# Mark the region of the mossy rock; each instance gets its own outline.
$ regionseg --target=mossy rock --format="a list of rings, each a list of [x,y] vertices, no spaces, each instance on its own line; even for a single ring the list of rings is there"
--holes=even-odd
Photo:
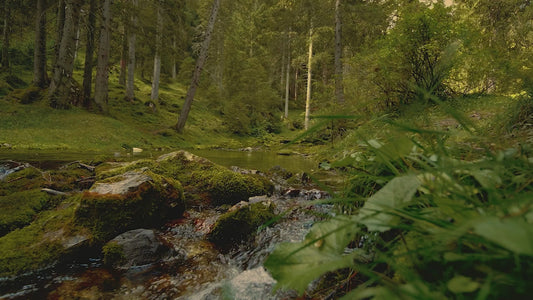
[[[125,261],[125,257],[124,250],[122,245],[120,245],[116,242],[111,241],[102,247],[103,261],[106,266],[111,266],[111,267],[119,265],[124,263]]]
[[[23,273],[40,269],[53,265],[54,263],[70,254],[86,249],[86,242],[91,238],[89,232],[83,228],[77,226],[72,222],[75,210],[79,203],[80,199],[78,195],[65,199],[56,209],[43,211],[37,215],[30,225],[12,231],[0,238],[0,277],[7,277],[19,275]]]
[[[180,217],[184,210],[184,202],[183,189],[178,181],[158,175],[149,171],[132,171],[124,174],[108,178],[95,184],[89,191],[83,193],[80,205],[76,212],[75,217],[76,222],[91,229],[97,243],[107,240],[121,233],[135,228],[160,226],[166,220]]]
[[[0,180],[0,196],[10,195],[17,192],[31,190],[39,188],[45,186],[45,180],[43,176],[42,172],[37,169],[32,167],[29,167],[14,173],[11,173],[2,180]]]
[[[276,216],[274,212],[275,206],[269,202],[258,202],[260,203],[249,204],[235,210],[226,213],[219,217],[212,230],[208,235],[208,239],[223,250],[228,250],[233,246],[243,241],[249,240],[255,236],[255,234],[259,227],[273,220]]]
[[[183,184],[187,197],[188,201],[203,205],[208,204],[220,205],[227,204],[232,205],[241,201],[246,201],[249,197],[261,195],[271,194],[274,188],[272,183],[264,177],[257,175],[241,174],[233,172],[204,158],[197,156],[186,151],[177,151],[160,156],[157,160],[153,160],[145,159],[123,164],[104,164],[98,167],[96,171],[98,179],[106,179],[133,170],[144,169],[149,170],[166,178],[174,178]]]
[[[157,159],[157,164],[155,172],[177,178],[185,185],[187,190],[192,193],[205,193],[208,197],[212,204],[219,205],[228,204],[232,205],[243,201],[247,201],[249,197],[261,195],[271,194],[274,188],[271,182],[262,176],[256,175],[246,175],[233,172],[204,158],[202,158],[185,151],[179,151],[164,155]]]
[[[23,191],[4,196],[0,196],[0,237],[14,230],[25,226],[31,223],[37,213],[49,207],[51,196],[40,191],[40,189],[33,189],[35,190]]]

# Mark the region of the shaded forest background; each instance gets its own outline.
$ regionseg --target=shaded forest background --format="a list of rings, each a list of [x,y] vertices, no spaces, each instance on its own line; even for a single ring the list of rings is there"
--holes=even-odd
[[[308,115],[333,114],[363,114],[381,111],[397,111],[402,105],[417,102],[431,102],[431,94],[443,100],[464,95],[495,93],[509,95],[532,94],[532,10],[529,0],[495,1],[459,0],[446,4],[441,1],[423,2],[404,0],[356,1],[320,1],[298,0],[240,1],[221,1],[198,92],[208,109],[221,117],[228,131],[241,135],[260,135],[265,132],[277,132],[284,122],[296,129],[307,127],[303,111],[308,102]],[[8,93],[19,72],[33,71],[33,85],[46,90],[42,97],[50,106],[62,109],[77,106],[105,113],[108,102],[141,99],[156,109],[160,104],[158,97],[159,82],[178,82],[189,85],[205,34],[213,1],[164,0],[100,1],[67,0],[63,1],[22,1],[6,0],[3,4],[2,70],[4,81],[1,94]],[[123,99],[108,99],[107,80],[116,81],[123,86]],[[153,85],[149,101],[135,89],[134,79]],[[303,116],[288,121],[286,112],[295,110]],[[72,71],[84,74],[82,79],[72,75]]]

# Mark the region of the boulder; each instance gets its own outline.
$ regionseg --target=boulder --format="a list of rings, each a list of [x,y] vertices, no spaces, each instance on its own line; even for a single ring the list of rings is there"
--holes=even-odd
[[[163,259],[174,256],[185,260],[184,255],[177,252],[159,240],[154,230],[146,229],[136,229],[124,233],[117,236],[110,241],[103,247],[104,263],[120,269],[127,269],[136,266],[141,266],[155,263]]]
[[[267,224],[267,222],[274,220],[276,216],[274,212],[275,206],[269,202],[262,202],[251,204],[244,202],[240,202],[235,208],[220,216],[213,227],[211,231],[208,235],[208,239],[222,250],[229,250],[237,244],[243,241],[248,241],[254,237],[255,233],[260,226]]]
[[[142,227],[152,227],[161,225],[166,220],[180,217],[184,210],[184,204],[183,191],[181,185],[178,181],[155,174],[149,171],[136,170],[127,172],[121,175],[108,178],[100,182],[96,182],[90,190],[82,194],[80,204],[75,213],[76,222],[91,229],[97,241],[104,241],[125,231]]]

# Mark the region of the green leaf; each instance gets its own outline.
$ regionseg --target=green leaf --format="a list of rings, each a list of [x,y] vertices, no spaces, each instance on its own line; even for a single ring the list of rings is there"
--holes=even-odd
[[[361,218],[361,223],[367,226],[370,231],[379,231],[383,232],[389,230],[391,225],[395,225],[400,218],[390,213],[392,211],[403,207],[411,201],[415,193],[421,184],[420,180],[415,175],[410,175],[408,176],[396,177],[375,194],[366,201],[359,215]]]
[[[449,281],[447,285],[448,289],[452,292],[457,294],[458,293],[468,293],[476,291],[480,286],[480,284],[471,279],[471,278],[459,275],[460,276],[456,276]]]
[[[482,187],[487,188],[495,188],[501,185],[502,181],[500,177],[492,170],[478,170],[470,172],[472,173],[470,174],[479,182]]]
[[[474,232],[492,242],[502,247],[518,254],[533,256],[533,230],[532,226],[523,220],[519,219],[505,219],[501,220],[495,217],[490,217],[474,225]]]
[[[268,257],[264,265],[278,282],[275,289],[282,288],[289,288],[294,289],[301,294],[305,291],[310,282],[327,272],[354,265],[354,259],[359,255],[359,252],[353,252],[349,254],[343,254],[346,246],[355,238],[358,228],[353,217],[343,216],[320,223],[315,224],[303,242],[297,243],[285,243],[278,245],[274,251]]]

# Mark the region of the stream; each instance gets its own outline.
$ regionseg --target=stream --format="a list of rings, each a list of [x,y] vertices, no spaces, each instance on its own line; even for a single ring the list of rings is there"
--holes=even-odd
[[[278,222],[259,231],[252,241],[238,245],[228,252],[221,252],[206,240],[206,234],[222,212],[217,208],[198,210],[190,209],[185,212],[183,218],[171,221],[155,231],[158,238],[186,255],[184,260],[165,259],[154,264],[131,268],[125,271],[110,270],[104,267],[100,256],[87,257],[71,263],[21,277],[6,290],[0,284],[0,299],[182,299],[293,299],[298,296],[292,291],[271,292],[276,282],[263,267],[263,262],[276,245],[282,242],[300,242],[313,224],[333,211],[331,204],[309,205],[310,200],[325,197],[317,190],[310,190],[292,196],[276,194],[266,199],[275,205],[276,213],[285,215]],[[292,172],[314,172],[318,163],[302,156],[281,156],[271,152],[251,152],[237,151],[203,150],[191,152],[227,167],[234,166],[244,169],[267,170],[275,166],[280,166]],[[39,167],[55,165],[50,161],[57,163],[71,161],[75,157],[69,156],[67,160],[42,160],[28,159],[33,164],[38,163]],[[12,163],[0,162],[0,178],[10,172],[14,167]],[[322,178],[326,184],[332,175],[316,177]]]

